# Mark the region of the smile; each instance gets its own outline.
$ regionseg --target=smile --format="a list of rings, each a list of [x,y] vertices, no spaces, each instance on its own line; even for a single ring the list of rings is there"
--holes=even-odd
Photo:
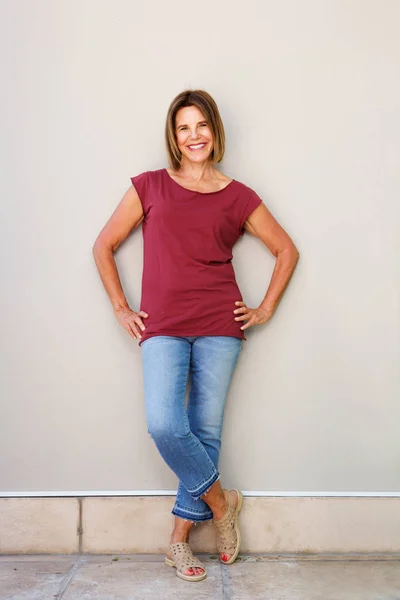
[[[202,144],[191,145],[187,147],[191,150],[197,150],[201,149],[207,144],[203,143],[200,143]]]

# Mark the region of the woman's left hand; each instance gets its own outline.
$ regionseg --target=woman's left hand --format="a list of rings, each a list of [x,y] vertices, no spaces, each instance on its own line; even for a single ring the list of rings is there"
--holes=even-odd
[[[260,307],[255,309],[247,307],[245,303],[241,301],[236,301],[235,304],[238,308],[233,311],[236,314],[240,314],[240,316],[235,317],[235,321],[246,321],[246,323],[239,329],[243,330],[254,325],[258,324],[262,324],[266,322],[272,317],[273,311],[269,311]]]

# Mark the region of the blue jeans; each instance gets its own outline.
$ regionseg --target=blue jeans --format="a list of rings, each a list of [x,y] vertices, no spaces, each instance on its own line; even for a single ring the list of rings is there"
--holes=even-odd
[[[162,457],[179,479],[177,494],[172,513],[181,518],[195,522],[212,519],[213,513],[202,497],[219,478],[218,465],[224,409],[229,386],[242,346],[242,339],[229,336],[206,336],[180,337],[159,335],[149,338],[141,344],[147,429]],[[191,375],[188,403],[186,409],[185,398],[189,375]]]

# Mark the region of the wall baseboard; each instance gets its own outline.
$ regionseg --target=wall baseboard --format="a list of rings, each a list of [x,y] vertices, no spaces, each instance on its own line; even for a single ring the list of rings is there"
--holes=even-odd
[[[0,554],[77,554],[82,553],[105,554],[165,553],[174,518],[170,512],[174,502],[174,496],[146,496],[118,497],[58,497],[0,498]],[[400,553],[400,498],[364,497],[245,497],[240,518],[242,538],[241,553],[255,553],[309,555],[328,554],[369,554],[380,555]],[[216,552],[212,520],[193,527],[190,540],[194,552]]]

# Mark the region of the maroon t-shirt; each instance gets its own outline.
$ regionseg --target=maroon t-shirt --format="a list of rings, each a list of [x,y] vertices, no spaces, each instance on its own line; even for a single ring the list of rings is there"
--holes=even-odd
[[[237,180],[232,180],[224,189],[213,192],[200,192],[188,190],[173,180],[165,168],[153,171],[147,171],[130,178],[143,205],[144,219],[142,226],[144,243],[144,256],[140,310],[145,311],[150,316],[143,320],[146,328],[142,333],[141,343],[154,335],[189,336],[230,336],[246,339],[242,330],[243,321],[235,321],[235,301],[242,301],[232,262],[232,247],[244,232],[243,226],[250,213],[263,202],[255,191]]]

